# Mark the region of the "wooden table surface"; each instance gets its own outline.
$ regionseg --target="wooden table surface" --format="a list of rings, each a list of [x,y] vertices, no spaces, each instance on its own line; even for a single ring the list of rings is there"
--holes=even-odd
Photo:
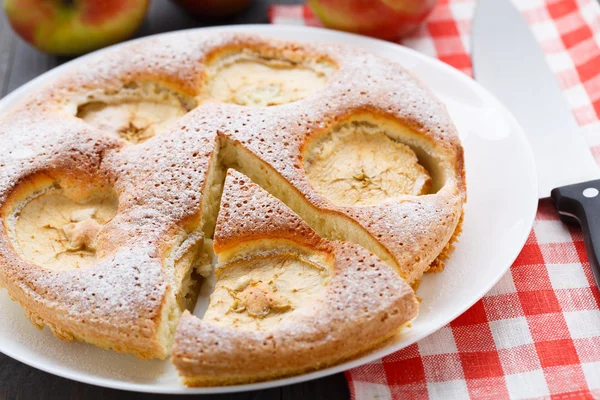
[[[102,388],[57,377],[30,367],[0,353],[0,399],[84,399],[89,400],[109,398],[114,399],[169,399],[182,398],[177,396],[146,395]],[[46,55],[30,47],[13,33],[3,13],[0,14],[0,98],[42,73],[68,60],[68,58]],[[206,400],[285,399],[349,399],[349,392],[344,376],[338,374],[318,380],[269,390],[227,395],[202,396]],[[148,16],[137,36],[145,35],[215,24],[195,20],[166,0],[153,0]],[[252,6],[244,13],[219,23],[224,24],[255,23],[267,23],[267,8],[270,3],[295,4],[303,0],[255,0]]]

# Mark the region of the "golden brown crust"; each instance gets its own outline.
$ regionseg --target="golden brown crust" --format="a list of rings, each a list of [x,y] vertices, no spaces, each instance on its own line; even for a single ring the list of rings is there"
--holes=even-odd
[[[462,227],[464,219],[464,211],[460,218],[455,230],[452,235],[452,236],[448,242],[439,254],[426,270],[425,272],[430,273],[437,273],[442,272],[445,268],[445,263],[449,258],[453,252],[455,247],[455,244],[458,240],[462,231]]]
[[[352,351],[347,352],[345,358],[336,359],[331,361],[330,363],[314,364],[302,369],[292,368],[288,370],[282,368],[275,371],[263,371],[257,374],[253,374],[230,376],[197,375],[193,376],[183,376],[182,380],[185,385],[191,387],[222,386],[251,383],[261,381],[265,381],[273,379],[278,379],[322,369],[358,356],[365,352],[370,351],[383,344],[406,326],[402,326],[390,333],[387,337],[383,336],[375,342],[371,343],[367,346],[361,347],[359,343],[357,348]]]
[[[219,385],[261,380],[294,374],[336,363],[375,346],[416,316],[418,305],[413,292],[392,268],[358,245],[342,242],[328,242],[319,238],[314,231],[285,205],[238,172],[229,170],[215,234],[215,248],[228,253],[227,258],[252,258],[255,253],[265,251],[264,243],[270,243],[267,251],[277,251],[278,239],[283,239],[296,244],[288,246],[302,252],[329,252],[333,257],[331,275],[323,296],[315,298],[310,305],[289,312],[289,316],[274,327],[265,331],[248,331],[226,326],[219,326],[186,313],[183,317],[178,328],[173,355],[173,361],[187,384],[196,385],[214,384]],[[222,254],[216,250],[222,263]],[[244,248],[236,252],[236,247]]]
[[[359,243],[390,264],[406,279],[414,282],[440,253],[447,254],[445,247],[455,232],[466,196],[462,149],[456,132],[442,104],[400,66],[359,50],[331,45],[296,44],[242,35],[206,35],[202,33],[175,33],[156,38],[150,38],[103,52],[20,102],[10,113],[0,118],[0,192],[0,284],[21,305],[36,326],[48,325],[62,339],[74,338],[146,358],[168,356],[172,333],[180,312],[175,299],[179,283],[173,257],[190,235],[211,236],[225,167],[234,166],[287,203],[322,236]],[[339,207],[314,191],[306,177],[304,153],[313,139],[348,121],[365,121],[381,126],[414,149],[420,149],[438,173],[436,192],[425,196],[400,196],[385,204],[365,207]],[[25,262],[9,237],[9,226],[23,201],[48,186],[86,187],[114,189],[120,202],[117,215],[99,231],[97,264],[86,269],[56,272]],[[262,57],[282,58],[293,62],[322,61],[335,66],[326,86],[299,101],[275,107],[256,108],[220,103],[204,98],[210,63],[237,49],[246,49]],[[86,123],[76,116],[80,105],[117,98],[126,100],[137,97],[175,101],[190,111],[163,132],[139,144],[131,144],[119,136]],[[278,232],[278,236],[317,246],[318,236],[286,228],[288,233]],[[236,230],[222,235],[220,242],[236,248]]]
[[[199,224],[202,196],[198,193],[205,185],[209,162],[216,142],[216,138],[183,133],[174,137],[157,137],[158,144],[122,148],[116,140],[66,119],[58,121],[44,115],[38,122],[32,117],[28,122],[29,131],[20,131],[21,122],[14,116],[4,118],[0,133],[4,137],[20,134],[20,142],[13,142],[1,149],[3,163],[13,162],[10,168],[0,168],[0,180],[6,183],[0,195],[3,223],[0,235],[0,283],[26,310],[32,321],[39,326],[46,324],[61,338],[83,340],[105,348],[134,354],[144,358],[164,358],[169,355],[172,335],[179,311],[174,308],[174,270],[169,265],[169,254],[181,244],[192,230]],[[52,185],[59,185],[70,188],[84,187],[91,182],[112,187],[119,196],[119,211],[115,218],[102,228],[99,237],[99,262],[92,267],[78,270],[56,272],[25,262],[15,249],[8,235],[11,214],[19,210],[14,208],[29,196]],[[23,161],[9,157],[21,148],[39,149]],[[171,153],[181,160],[191,160],[180,166],[164,155]],[[147,169],[144,164],[151,160],[165,175]],[[177,202],[176,197],[185,205],[177,210],[169,207]],[[169,180],[170,191],[161,190],[161,186]]]
[[[218,224],[214,234],[214,249],[217,254],[228,252],[244,242],[260,240],[277,239],[285,239],[293,241],[301,245],[318,249],[327,247],[326,242],[305,222],[285,207],[271,199],[246,177],[235,170],[229,170],[223,192],[218,219]]]

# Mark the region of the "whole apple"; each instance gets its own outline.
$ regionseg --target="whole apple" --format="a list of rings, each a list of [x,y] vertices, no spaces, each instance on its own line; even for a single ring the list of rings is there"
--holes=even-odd
[[[414,31],[423,21],[435,6],[438,0],[308,0],[309,5],[317,17],[329,28],[341,30],[386,39],[397,39]]]
[[[4,9],[11,25],[17,34],[32,45],[40,50],[51,54],[64,55],[77,55],[125,40],[135,32],[143,21],[150,0],[4,0]]]
[[[252,0],[173,0],[173,2],[177,4],[182,8],[194,16],[200,18],[220,18],[234,15],[248,7]]]

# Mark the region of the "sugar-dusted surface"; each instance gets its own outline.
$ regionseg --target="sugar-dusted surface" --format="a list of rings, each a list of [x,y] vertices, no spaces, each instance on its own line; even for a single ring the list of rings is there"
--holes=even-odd
[[[464,186],[461,149],[456,135],[442,106],[398,66],[359,51],[328,45],[317,46],[289,44],[230,34],[213,36],[178,33],[125,46],[91,61],[26,99],[15,111],[0,122],[0,137],[8,145],[0,150],[0,198],[3,212],[9,213],[17,200],[22,200],[41,184],[77,185],[89,180],[115,189],[119,198],[119,213],[99,232],[99,265],[77,272],[92,287],[94,280],[86,275],[98,268],[110,285],[98,285],[97,308],[91,307],[89,318],[82,318],[71,305],[69,280],[55,274],[40,275],[40,268],[24,263],[15,253],[4,231],[0,235],[3,256],[0,277],[12,296],[32,312],[30,317],[38,324],[48,323],[63,338],[76,337],[104,346],[148,357],[166,355],[168,347],[163,337],[169,321],[178,319],[175,311],[169,311],[176,289],[170,254],[190,233],[200,230],[210,233],[205,196],[213,185],[208,178],[211,165],[230,162],[217,156],[219,149],[238,146],[251,155],[248,165],[236,160],[241,169],[254,165],[267,165],[284,184],[274,181],[264,187],[293,191],[307,200],[321,218],[334,214],[350,223],[361,236],[367,231],[371,241],[409,276],[402,268],[414,269],[417,277],[441,249],[443,243],[433,243],[427,251],[420,248],[405,252],[401,247],[403,235],[415,232],[415,224],[402,229],[401,212],[387,210],[385,219],[358,208],[344,209],[336,207],[315,193],[307,182],[302,167],[302,151],[308,140],[343,119],[370,118],[378,123],[394,119],[411,128],[412,135],[404,137],[436,159],[445,176],[443,186],[433,195],[400,199],[400,204],[428,203],[430,208],[417,208],[423,218],[434,222],[442,208],[451,208],[453,219],[435,235],[442,240],[453,232],[462,206]],[[263,55],[296,60],[325,57],[338,66],[328,85],[300,101],[276,107],[247,109],[239,106],[203,101],[203,62],[218,55],[220,48],[235,49],[250,46]],[[202,104],[172,124],[170,129],[137,145],[128,144],[75,118],[77,107],[98,95],[108,96],[130,88],[131,82],[155,81],[186,99]],[[120,297],[124,287],[133,291],[122,302],[131,311],[118,313],[105,298]],[[124,277],[127,270],[134,270],[144,264],[143,272]],[[128,255],[117,263],[122,269],[111,268],[120,254]],[[136,277],[142,281],[139,287],[129,281]],[[136,331],[149,340],[140,341]]]
[[[25,262],[14,249],[15,242],[9,238],[5,228],[0,236],[1,267],[0,279],[11,295],[23,305],[32,322],[40,326],[46,324],[60,337],[66,339],[78,338],[122,351],[132,351],[144,357],[165,355],[167,349],[156,338],[160,325],[164,302],[169,290],[168,275],[163,271],[160,247],[164,245],[164,236],[170,227],[165,220],[155,219],[149,225],[147,216],[152,212],[139,207],[124,210],[122,203],[117,216],[104,227],[98,238],[98,262],[88,268],[69,271],[55,272]],[[2,163],[7,165],[0,169],[0,180],[2,184],[2,211],[5,227],[12,222],[11,214],[21,201],[38,191],[58,184],[73,192],[91,192],[112,186],[117,179],[117,172],[103,161],[106,151],[119,145],[114,140],[106,138],[75,120],[57,120],[50,117],[30,118],[25,125],[22,114],[4,119],[0,128],[1,140],[8,145],[0,150]]]
[[[197,385],[228,384],[244,381],[253,381],[289,375],[335,363],[369,349],[394,333],[417,314],[418,303],[411,289],[392,268],[358,245],[348,243],[323,241],[289,208],[240,173],[230,171],[226,180],[222,205],[215,234],[215,248],[235,252],[234,260],[259,258],[268,249],[274,252],[285,250],[284,245],[278,249],[276,239],[287,239],[289,251],[307,259],[311,254],[326,253],[331,260],[320,261],[322,268],[330,270],[331,276],[323,294],[305,300],[301,308],[290,310],[288,316],[267,330],[240,330],[230,326],[203,321],[190,314],[184,314],[177,333],[173,361],[188,384]],[[236,251],[236,245],[245,244],[242,250]]]
[[[229,170],[223,192],[217,226],[214,235],[214,248],[217,253],[233,250],[237,245],[251,240],[270,239],[291,240],[301,245],[326,250],[328,247],[325,241],[304,221],[282,204],[268,195],[247,177],[235,170]]]

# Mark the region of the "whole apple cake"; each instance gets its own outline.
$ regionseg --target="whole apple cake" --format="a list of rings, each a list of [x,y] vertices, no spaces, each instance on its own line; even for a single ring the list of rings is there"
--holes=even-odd
[[[31,94],[0,119],[0,283],[38,328],[48,326],[60,339],[81,341],[144,358],[172,358],[186,385],[221,385],[269,379],[321,368],[361,354],[392,336],[416,317],[419,305],[413,289],[426,271],[441,271],[459,234],[466,195],[462,145],[445,108],[423,85],[399,65],[357,49],[335,45],[295,43],[237,34],[196,33],[174,33],[141,40],[93,55],[80,67],[68,69],[50,84]],[[213,288],[206,312],[192,314],[201,284]]]

